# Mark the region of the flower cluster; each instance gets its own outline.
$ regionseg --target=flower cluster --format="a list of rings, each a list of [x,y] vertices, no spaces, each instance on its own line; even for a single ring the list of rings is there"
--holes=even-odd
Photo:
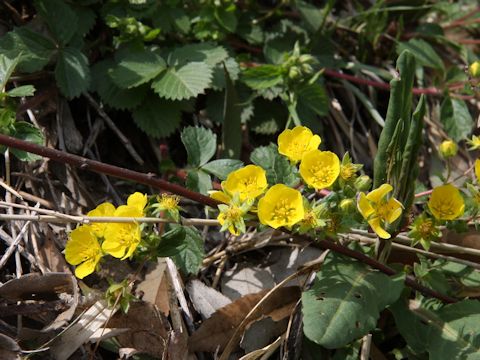
[[[117,258],[124,259],[128,258],[133,254],[140,242],[141,238],[141,229],[139,224],[134,222],[127,223],[103,222],[96,222],[91,224],[81,225],[71,232],[65,248],[65,257],[68,263],[76,266],[75,275],[81,279],[94,272],[102,256],[107,254]],[[101,204],[91,211],[86,214],[90,217],[123,217],[136,218],[144,216],[144,210],[147,203],[147,195],[136,192],[128,197],[127,204],[116,208],[110,203],[105,203]]]

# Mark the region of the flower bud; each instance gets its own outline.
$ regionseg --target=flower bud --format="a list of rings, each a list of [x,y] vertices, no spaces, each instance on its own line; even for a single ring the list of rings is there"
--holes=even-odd
[[[313,62],[314,60],[313,56],[308,54],[304,54],[299,57],[299,59],[298,59],[301,64],[308,64]]]
[[[354,200],[352,199],[343,199],[340,203],[340,208],[346,213],[352,212],[355,209],[356,205]]]
[[[299,67],[294,66],[289,69],[289,78],[292,80],[294,80],[300,77],[301,74],[298,68]]]
[[[469,71],[471,75],[471,76],[476,77],[480,77],[480,61],[474,61],[469,67]]]
[[[365,175],[362,175],[357,178],[354,183],[355,188],[359,191],[365,191],[369,190],[372,184],[372,181],[369,176]]]
[[[311,74],[313,71],[313,69],[311,65],[307,64],[302,64],[301,67],[302,72],[304,72],[306,74]]]
[[[457,144],[452,140],[446,140],[441,143],[439,147],[439,151],[441,155],[443,158],[447,158],[452,157],[456,155],[458,150]]]

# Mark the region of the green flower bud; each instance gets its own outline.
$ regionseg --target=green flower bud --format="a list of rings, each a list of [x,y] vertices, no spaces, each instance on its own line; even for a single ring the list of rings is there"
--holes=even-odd
[[[301,73],[298,68],[299,67],[294,66],[290,68],[289,71],[288,75],[290,79],[295,80],[299,78],[301,74]]]
[[[355,201],[352,199],[343,199],[340,203],[340,208],[346,213],[352,212],[356,207]]]
[[[480,61],[474,61],[469,67],[469,71],[471,75],[471,76],[476,77],[480,77]]]
[[[369,190],[372,184],[372,181],[369,176],[365,175],[362,175],[357,178],[354,183],[354,187],[359,191],[365,191]]]
[[[313,56],[308,54],[303,54],[305,55],[301,55],[298,60],[302,64],[309,64],[315,61]]]
[[[313,71],[313,67],[308,64],[302,64],[301,67],[302,72],[306,74],[311,74]]]

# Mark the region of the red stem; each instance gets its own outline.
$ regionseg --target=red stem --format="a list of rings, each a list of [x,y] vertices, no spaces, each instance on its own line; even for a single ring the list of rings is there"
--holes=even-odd
[[[82,169],[133,181],[151,186],[155,188],[182,196],[204,205],[216,207],[220,202],[198,193],[189,190],[181,186],[170,183],[157,177],[152,173],[146,174],[107,164],[85,158],[54,149],[49,148],[4,135],[0,134],[0,144],[49,158],[54,161],[71,165]],[[362,253],[355,251],[331,241],[314,239],[304,235],[292,234],[295,237],[310,242],[323,249],[328,249],[355,259],[372,267],[390,276],[396,274],[395,270],[369,257]],[[407,276],[405,280],[405,284],[427,296],[433,297],[448,303],[452,303],[457,301],[456,299],[437,292],[420,284],[411,276]],[[281,229],[285,232],[291,234],[289,230]]]

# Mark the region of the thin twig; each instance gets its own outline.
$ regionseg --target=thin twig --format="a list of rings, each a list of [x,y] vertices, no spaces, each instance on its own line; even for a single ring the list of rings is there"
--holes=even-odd
[[[97,102],[91,96],[91,95],[85,92],[83,95],[86,97],[89,102],[95,109],[102,118],[110,128],[117,136],[130,154],[138,164],[143,165],[144,163],[143,159],[138,154],[129,140],[120,130]]]
[[[372,340],[372,335],[370,334],[368,334],[364,336],[362,340],[362,344],[360,356],[360,360],[368,360],[370,357],[370,351]]]

